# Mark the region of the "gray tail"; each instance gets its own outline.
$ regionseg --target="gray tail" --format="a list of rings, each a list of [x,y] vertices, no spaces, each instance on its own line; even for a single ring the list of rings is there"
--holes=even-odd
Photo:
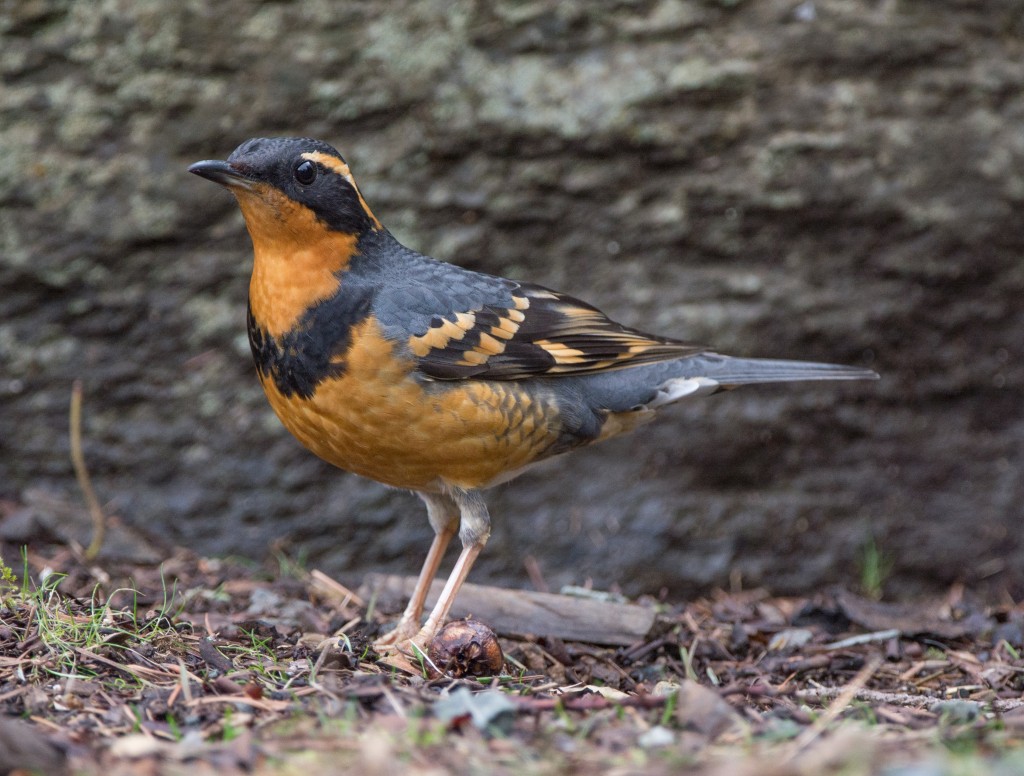
[[[710,353],[706,353],[691,358],[686,366],[687,373],[708,378],[723,386],[732,386],[748,384],[780,382],[830,380],[877,380],[880,376],[872,370],[860,367],[800,361],[728,357]]]

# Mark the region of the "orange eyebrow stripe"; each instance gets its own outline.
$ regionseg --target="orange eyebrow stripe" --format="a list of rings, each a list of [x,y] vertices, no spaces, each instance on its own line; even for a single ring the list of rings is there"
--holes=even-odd
[[[378,231],[383,228],[381,223],[372,212],[364,199],[352,174],[349,165],[337,157],[321,152],[308,152],[302,154],[301,158],[320,164],[341,176],[353,187],[362,208],[374,224]]]
[[[318,163],[349,180],[349,182],[354,183],[353,177],[350,168],[348,164],[338,158],[322,152],[308,152],[301,155],[301,158]]]

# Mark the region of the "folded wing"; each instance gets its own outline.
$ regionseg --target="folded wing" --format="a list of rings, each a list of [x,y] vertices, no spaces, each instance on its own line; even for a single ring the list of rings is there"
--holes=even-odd
[[[583,374],[671,360],[701,352],[704,348],[672,339],[650,335],[614,322],[594,307],[572,297],[538,286],[522,284],[513,289],[502,304],[483,304],[433,317],[427,330],[410,338],[408,343],[422,373],[436,379],[456,379],[477,378],[512,380],[533,376]]]

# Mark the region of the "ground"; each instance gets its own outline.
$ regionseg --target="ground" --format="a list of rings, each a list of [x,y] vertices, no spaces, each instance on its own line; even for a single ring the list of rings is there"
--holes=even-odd
[[[732,774],[1020,772],[1024,721],[1021,609],[1009,603],[983,607],[957,587],[941,600],[898,606],[839,589],[808,598],[778,598],[760,590],[719,591],[691,603],[639,599],[656,613],[650,632],[630,646],[604,647],[543,637],[501,639],[506,659],[501,675],[482,678],[408,675],[378,663],[369,643],[393,617],[316,572],[310,573],[281,557],[274,568],[202,558],[182,549],[159,564],[90,563],[76,549],[47,545],[7,556],[0,606],[0,773],[156,774],[357,772],[466,773],[655,773]]]

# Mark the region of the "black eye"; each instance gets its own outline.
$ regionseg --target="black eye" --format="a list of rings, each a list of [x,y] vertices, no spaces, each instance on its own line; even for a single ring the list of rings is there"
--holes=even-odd
[[[307,160],[298,164],[294,170],[294,177],[300,184],[309,185],[313,183],[317,176],[317,168],[316,164]]]

